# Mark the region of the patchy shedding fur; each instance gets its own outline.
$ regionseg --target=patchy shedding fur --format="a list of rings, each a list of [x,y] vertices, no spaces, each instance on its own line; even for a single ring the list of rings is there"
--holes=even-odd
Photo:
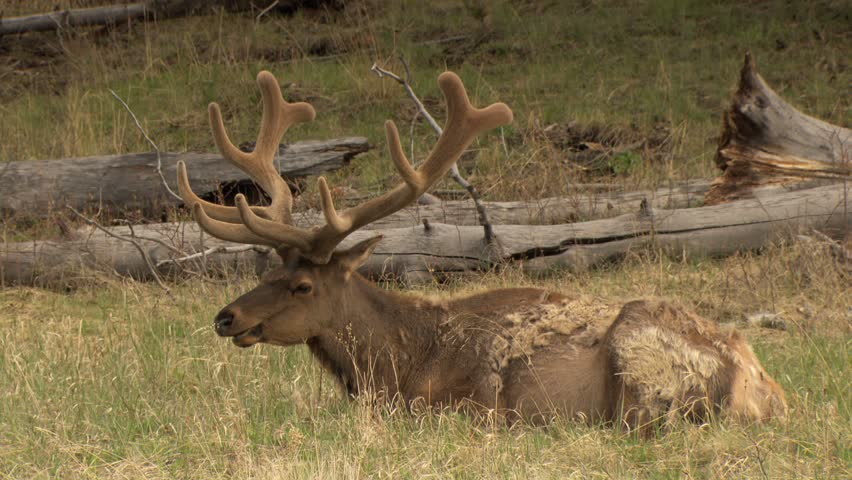
[[[652,418],[657,418],[678,400],[697,394],[702,398],[715,389],[719,371],[723,364],[718,351],[714,349],[692,346],[674,331],[651,325],[614,339],[612,347],[618,359],[617,370],[625,385],[633,387],[637,393],[637,402],[647,409]]]
[[[737,373],[746,368],[762,376],[762,368],[750,348],[733,329],[725,328],[664,301],[644,300],[627,303],[607,334],[607,342],[613,368],[623,387],[623,401],[625,410],[635,409],[641,423],[667,416],[671,420],[681,415],[704,416],[711,411],[718,411],[729,399]]]
[[[598,343],[604,331],[617,311],[614,307],[586,298],[563,299],[556,303],[545,303],[507,314],[503,322],[503,331],[494,338],[494,353],[501,368],[506,367],[510,361],[517,359],[530,360],[534,350],[557,343],[563,345],[577,345],[591,347]]]
[[[597,300],[589,298],[570,298],[544,292],[531,302],[503,311],[490,311],[484,314],[470,314],[452,315],[442,324],[443,330],[440,343],[455,350],[472,352],[477,364],[468,367],[480,369],[482,377],[479,384],[485,389],[499,396],[505,384],[514,380],[507,377],[507,367],[518,360],[532,367],[536,352],[555,346],[571,349],[597,346],[618,310]]]

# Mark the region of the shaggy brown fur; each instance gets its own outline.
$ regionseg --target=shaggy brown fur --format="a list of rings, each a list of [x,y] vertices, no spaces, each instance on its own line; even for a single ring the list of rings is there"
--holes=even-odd
[[[650,426],[658,419],[688,418],[701,421],[717,411],[755,421],[786,414],[783,390],[767,375],[747,344],[737,333],[660,300],[633,301],[620,308],[590,298],[565,296],[537,289],[500,289],[448,301],[437,301],[385,291],[353,272],[371,253],[376,241],[368,241],[335,255],[329,264],[298,263],[271,273],[258,287],[236,300],[219,314],[217,332],[244,347],[260,342],[284,345],[307,343],[312,353],[338,380],[351,397],[369,392],[386,401],[421,402],[436,406],[456,406],[479,412],[493,411],[510,418],[541,422],[560,416],[607,422],[622,420],[630,428]]]
[[[744,339],[732,328],[720,328],[717,324],[660,300],[643,300],[627,303],[605,336],[610,363],[618,378],[620,409],[623,419],[632,427],[648,425],[655,419],[666,418],[670,421],[680,418],[703,419],[722,410],[727,414],[757,419],[786,416],[786,404],[783,390],[766,373]]]

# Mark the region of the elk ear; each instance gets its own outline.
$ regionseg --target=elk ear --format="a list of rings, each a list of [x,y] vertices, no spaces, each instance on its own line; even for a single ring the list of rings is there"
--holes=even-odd
[[[366,262],[372,254],[379,242],[383,239],[383,235],[379,235],[360,242],[348,249],[343,251],[335,252],[333,259],[348,276]]]

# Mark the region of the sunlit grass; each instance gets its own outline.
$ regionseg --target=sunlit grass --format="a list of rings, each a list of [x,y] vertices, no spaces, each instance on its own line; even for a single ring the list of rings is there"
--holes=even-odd
[[[503,100],[515,110],[516,122],[503,132],[512,145],[508,159],[500,148],[484,148],[474,173],[492,198],[525,193],[519,181],[499,174],[496,164],[517,170],[530,163],[559,165],[564,154],[546,147],[533,133],[553,123],[601,123],[645,135],[666,131],[671,140],[664,152],[635,149],[642,161],[626,182],[655,183],[661,179],[707,177],[713,174],[712,157],[723,109],[735,84],[744,51],[753,50],[762,73],[783,96],[804,111],[841,125],[849,123],[848,33],[840,2],[766,2],[757,4],[649,1],[628,6],[605,3],[553,2],[548,5],[507,1],[481,6],[476,2],[393,3],[377,8],[356,3],[340,11],[300,12],[293,16],[270,16],[258,23],[249,15],[218,13],[186,19],[139,23],[109,32],[86,30],[9,40],[8,49],[44,59],[51,67],[38,70],[11,67],[2,88],[0,161],[145,151],[150,148],[106,89],[113,89],[128,102],[162,150],[213,150],[204,112],[208,101],[221,102],[231,136],[242,141],[254,138],[259,118],[259,96],[252,79],[261,68],[276,72],[288,98],[313,102],[319,111],[316,122],[293,129],[287,140],[349,135],[366,135],[378,149],[356,161],[355,187],[371,189],[391,173],[384,156],[383,119],[396,119],[406,137],[414,111],[398,84],[372,76],[368,69],[375,60],[401,73],[400,54],[409,61],[414,87],[440,119],[443,108],[434,78],[446,68],[460,72],[477,104]],[[422,155],[433,141],[431,129],[421,122],[414,130],[416,152]],[[492,134],[480,145],[495,145],[499,138]]]
[[[786,388],[792,412],[790,422],[751,427],[719,422],[703,426],[679,425],[654,440],[642,440],[608,428],[558,420],[546,428],[488,423],[453,412],[409,414],[396,408],[372,407],[368,402],[347,400],[303,347],[286,348],[263,346],[242,350],[215,336],[209,325],[218,308],[254,283],[252,278],[222,284],[194,282],[175,287],[173,299],[153,285],[104,280],[96,287],[65,294],[24,288],[0,291],[0,394],[8,408],[0,409],[0,469],[7,477],[188,478],[354,478],[489,477],[530,478],[668,478],[688,475],[695,478],[841,478],[849,474],[850,458],[849,362],[850,286],[824,250],[776,246],[763,256],[681,262],[644,256],[600,272],[533,279],[513,270],[484,276],[476,282],[420,288],[420,295],[454,295],[492,287],[536,285],[568,293],[581,291],[611,303],[653,294],[676,299],[715,319],[742,322],[745,314],[768,310],[782,314],[790,328],[786,331],[743,328],[767,369]]]
[[[0,478],[717,478],[847,478],[852,465],[849,340],[852,329],[852,288],[824,248],[808,245],[772,247],[761,255],[679,261],[639,252],[624,263],[584,273],[531,278],[514,269],[416,289],[419,294],[443,296],[496,287],[539,286],[568,293],[581,292],[615,304],[646,295],[673,298],[714,320],[742,323],[746,314],[766,311],[782,315],[788,331],[743,328],[766,368],[786,389],[793,414],[788,424],[677,426],[659,438],[644,441],[608,428],[558,420],[546,428],[492,424],[450,412],[415,415],[345,399],[304,348],[257,347],[241,351],[213,334],[209,324],[218,309],[254,284],[254,278],[195,281],[172,286],[173,298],[156,287],[92,274],[91,283],[69,293],[23,288],[0,289]],[[849,29],[843,2],[676,2],[649,0],[638,2],[352,2],[342,11],[301,11],[292,16],[269,15],[257,23],[250,14],[211,13],[193,18],[129,24],[112,30],[89,29],[2,38],[0,72],[0,162],[150,150],[108,89],[113,89],[130,105],[161,150],[213,150],[204,109],[209,101],[219,101],[235,142],[254,139],[261,112],[254,77],[262,68],[275,72],[288,99],[313,102],[319,114],[315,122],[294,128],[284,141],[364,134],[376,148],[332,179],[371,194],[383,190],[393,176],[384,151],[383,120],[396,119],[407,151],[413,132],[415,159],[423,156],[435,138],[423,122],[411,125],[415,110],[398,85],[368,72],[375,59],[401,74],[400,53],[408,60],[415,89],[440,120],[444,111],[434,78],[446,68],[461,74],[475,103],[507,102],[515,112],[515,124],[481,139],[471,178],[489,199],[526,199],[563,193],[570,183],[587,180],[540,133],[552,123],[603,124],[645,137],[662,130],[670,141],[661,151],[631,150],[641,161],[617,177],[594,178],[633,186],[714,175],[712,160],[722,112],[735,85],[743,53],[752,50],[762,74],[782,96],[807,113],[849,126]],[[4,16],[107,3],[87,0],[52,1],[4,3]],[[51,236],[57,227],[36,224],[3,226],[7,241]]]

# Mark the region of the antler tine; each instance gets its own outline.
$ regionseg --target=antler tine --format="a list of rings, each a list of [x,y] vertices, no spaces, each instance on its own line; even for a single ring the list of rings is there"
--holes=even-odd
[[[405,183],[382,196],[347,210],[340,215],[341,219],[334,222],[329,222],[330,227],[334,223],[347,225],[347,230],[351,231],[396,211],[417,198],[448,171],[476,136],[486,131],[511,122],[513,118],[512,111],[504,103],[496,103],[482,109],[478,109],[472,106],[462,81],[457,75],[451,72],[445,72],[438,79],[439,85],[447,101],[448,116],[444,131],[427,157],[418,169],[414,170],[403,152],[397,128],[393,122],[386,122],[386,133],[391,158]],[[331,209],[325,217],[334,214]]]
[[[317,262],[327,262],[335,247],[348,235],[362,226],[389,215],[413,202],[448,171],[475,137],[485,131],[512,122],[512,111],[504,103],[496,103],[482,109],[477,109],[471,105],[461,79],[452,72],[446,72],[437,79],[447,101],[448,117],[444,131],[426,159],[418,169],[413,168],[403,152],[397,128],[392,121],[386,122],[386,133],[390,155],[404,182],[385,194],[337,214],[326,180],[321,177],[318,182],[326,225],[308,230],[303,230],[287,225],[275,224],[259,217],[247,208],[240,208],[241,219],[257,235],[275,239],[295,247],[294,240],[305,243],[307,248],[298,247],[302,254]]]
[[[294,247],[299,250],[304,251],[311,251],[310,241],[312,237],[310,231],[281,222],[267,219],[259,216],[249,207],[248,203],[243,195],[239,194],[235,198],[238,210],[241,216],[241,219],[248,231],[259,237],[264,239],[276,248],[287,247]]]
[[[209,105],[208,110],[214,140],[224,158],[247,173],[271,197],[271,204],[266,207],[249,207],[257,215],[287,223],[291,221],[292,198],[288,185],[281,177],[274,163],[280,140],[290,126],[294,124],[314,120],[315,112],[312,106],[304,102],[290,104],[284,100],[276,79],[270,72],[263,71],[258,74],[256,82],[261,91],[263,109],[260,127],[254,151],[250,153],[242,152],[232,144],[225,129],[219,106],[214,102]],[[238,209],[208,202],[195,195],[190,186],[184,163],[178,162],[178,181],[181,195],[187,205],[192,208],[197,221],[210,234],[230,241],[275,245],[272,240],[260,238],[242,225],[242,219]],[[201,215],[197,213],[196,205],[202,208]]]
[[[265,245],[277,248],[278,244],[268,239],[256,235],[247,229],[243,225],[215,220],[208,216],[204,207],[197,203],[192,206],[192,211],[194,219],[204,231],[215,237],[228,241],[239,243]]]
[[[303,102],[291,104],[284,101],[278,82],[269,71],[262,71],[258,74],[256,82],[261,91],[263,105],[261,123],[254,151],[250,153],[242,152],[232,144],[225,129],[219,107],[215,102],[210,104],[208,109],[214,140],[224,158],[250,175],[270,196],[272,201],[269,209],[263,209],[269,217],[289,223],[292,200],[289,188],[275,167],[274,160],[280,140],[289,127],[296,123],[311,121],[315,116],[315,111],[311,105]],[[240,217],[231,210],[229,218]]]
[[[230,223],[241,223],[241,219],[239,213],[236,208],[209,202],[195,195],[189,183],[185,162],[179,160],[177,164],[178,176],[178,187],[181,196],[188,208],[192,209],[197,204],[201,205],[210,218],[219,221]],[[255,206],[251,208],[259,215],[266,216],[267,214],[265,210],[272,207],[265,207]]]
[[[208,215],[217,220],[232,223],[238,223],[240,219],[239,214],[233,207],[229,207],[205,201],[196,195],[192,189],[189,183],[185,162],[179,160],[177,164],[178,176],[178,186],[180,194],[186,205],[194,212],[196,205],[204,208]]]

